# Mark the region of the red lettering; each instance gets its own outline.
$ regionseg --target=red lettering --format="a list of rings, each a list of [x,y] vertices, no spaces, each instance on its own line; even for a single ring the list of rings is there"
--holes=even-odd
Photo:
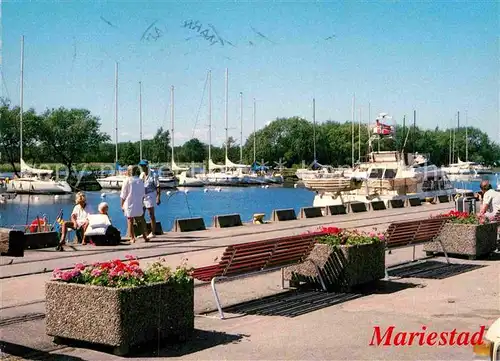
[[[440,333],[440,340],[438,344],[440,346],[447,345],[448,341],[447,339],[448,333],[449,332],[444,332]]]
[[[407,333],[405,332],[398,332],[395,337],[394,340],[394,344],[395,346],[406,345],[406,339]]]
[[[425,334],[425,330],[428,328],[425,326],[423,326],[421,327],[424,332],[418,334],[420,334],[419,337],[420,335],[419,341],[419,345],[422,346],[425,344],[424,340]]]
[[[456,329],[453,329],[452,333],[451,331],[451,336],[450,340],[449,345],[455,345],[455,337],[457,332]]]
[[[386,331],[382,337],[381,335],[380,326],[375,326],[372,338],[370,345],[371,346],[375,345],[380,346],[380,345],[385,338],[384,346],[390,346],[391,344],[390,340],[391,340],[392,333],[395,327],[396,326],[390,326]]]
[[[411,332],[410,335],[410,339],[408,343],[408,344],[410,347],[413,343],[414,338],[418,336],[419,333],[417,332]]]
[[[485,326],[481,326],[480,329],[481,330],[477,332],[472,334],[471,340],[471,344],[473,345],[477,345],[483,343],[484,332],[485,330]]]
[[[458,337],[457,341],[457,345],[461,346],[464,345],[468,345],[469,343],[469,332],[461,332]]]
[[[435,340],[438,336],[439,335],[435,332],[431,332],[427,337],[427,345],[433,346],[436,343]]]

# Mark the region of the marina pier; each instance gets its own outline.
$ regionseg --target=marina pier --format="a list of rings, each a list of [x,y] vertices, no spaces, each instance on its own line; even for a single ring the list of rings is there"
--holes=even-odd
[[[426,323],[436,328],[444,327],[453,317],[453,327],[469,329],[488,322],[495,316],[498,297],[497,276],[500,272],[497,252],[492,259],[473,261],[454,259],[448,268],[440,257],[390,272],[391,280],[378,282],[373,288],[357,290],[347,294],[304,291],[300,297],[290,289],[281,290],[279,271],[222,283],[218,291],[225,301],[226,320],[214,319],[216,307],[208,283],[195,282],[195,337],[185,346],[151,346],[134,351],[136,357],[172,355],[180,347],[179,359],[220,359],[224,352],[231,359],[252,355],[252,349],[258,348],[260,358],[274,358],[281,344],[271,330],[287,330],[288,349],[297,358],[304,358],[312,350],[326,357],[334,348],[348,350],[355,359],[381,358],[383,350],[368,347],[374,325],[396,324],[400,327],[414,328]],[[173,266],[185,258],[190,266],[197,267],[211,265],[228,245],[299,234],[325,226],[384,231],[391,222],[424,218],[448,211],[454,204],[450,202],[395,209],[259,224],[245,224],[239,227],[211,229],[192,232],[168,232],[147,243],[109,247],[83,246],[68,246],[66,252],[57,252],[52,249],[28,250],[23,258],[17,259],[2,257],[0,266],[2,287],[2,318],[0,322],[3,343],[11,353],[21,356],[67,357],[99,360],[116,358],[105,350],[84,346],[57,346],[44,334],[44,287],[53,270],[71,268],[78,262],[90,263],[115,259],[123,259],[130,254],[136,256],[143,262],[150,263],[162,256]],[[412,259],[412,249],[393,250],[386,257],[386,264],[395,264]],[[442,355],[439,348],[427,348],[421,350],[411,349],[404,351],[416,358],[431,359]],[[445,350],[447,359],[464,359],[471,351],[465,347]],[[334,338],[325,344],[326,329],[342,331],[346,338]],[[469,297],[469,287],[480,290],[481,302]],[[417,256],[423,256],[422,247],[417,247]],[[467,317],[459,317],[473,309],[474,313]],[[358,337],[347,336],[357,331]],[[450,301],[454,308],[450,314]],[[235,344],[239,340],[248,342]]]

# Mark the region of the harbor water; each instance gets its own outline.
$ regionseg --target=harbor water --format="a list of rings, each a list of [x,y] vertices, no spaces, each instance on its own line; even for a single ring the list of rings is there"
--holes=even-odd
[[[243,222],[251,221],[254,213],[264,213],[268,220],[274,209],[294,208],[298,215],[301,207],[312,206],[315,192],[302,188],[287,188],[279,186],[272,186],[268,188],[256,187],[218,187],[220,191],[216,188],[180,188],[176,191],[162,191],[161,204],[156,207],[157,220],[161,221],[164,231],[170,230],[176,219],[182,218],[199,217],[203,218],[207,227],[211,226],[215,215],[231,214],[236,213],[240,214]],[[22,228],[38,217],[46,216],[50,224],[54,222],[58,214],[62,209],[64,219],[68,220],[74,205],[74,194],[57,196],[41,195],[19,195],[14,199],[0,205],[0,227],[9,227]],[[97,213],[97,207],[100,202],[108,202],[110,215],[114,225],[125,235],[126,231],[126,221],[120,208],[120,200],[118,191],[103,190],[98,192],[86,192],[89,205],[93,211]],[[454,182],[456,187],[470,189],[475,191],[479,190],[479,180],[461,179]],[[497,184],[497,175],[488,176],[495,188]]]

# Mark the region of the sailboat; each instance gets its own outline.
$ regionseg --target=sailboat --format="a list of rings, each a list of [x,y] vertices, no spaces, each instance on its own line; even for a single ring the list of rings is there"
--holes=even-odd
[[[97,181],[103,189],[121,189],[123,183],[126,178],[124,174],[119,173],[121,169],[118,162],[118,64],[116,61],[115,66],[115,175],[110,176],[102,178],[98,178]]]
[[[304,168],[298,169],[295,174],[299,180],[304,181],[305,186],[308,187],[305,181],[312,181],[314,182],[317,178],[336,177],[342,176],[342,171],[337,170],[330,166],[321,164],[317,161],[316,146],[316,130],[315,107],[315,99],[313,99],[313,148],[314,160],[310,168],[312,169]]]
[[[204,181],[206,185],[223,186],[228,186],[237,185],[239,181],[238,177],[226,172],[228,164],[227,149],[227,140],[226,143],[226,153],[225,157],[226,163],[225,165],[219,165],[214,163],[211,157],[211,87],[211,70],[208,74],[209,92],[209,135],[208,164],[209,172],[205,172],[204,174],[200,174],[196,176],[200,180]],[[228,117],[227,113],[228,103],[228,71],[226,68],[226,109],[225,113],[226,125],[226,140],[228,139],[227,132],[228,131],[227,124]]]
[[[167,187],[183,186],[186,187],[200,187],[204,186],[204,182],[188,174],[189,169],[187,168],[180,167],[175,163],[174,152],[175,147],[174,142],[174,85],[171,88],[171,149],[171,169],[172,175],[170,180],[169,177],[164,177],[162,182],[160,178],[160,185],[166,188]],[[181,172],[178,177],[178,183],[175,177],[175,172]]]
[[[6,192],[10,193],[25,194],[65,194],[73,192],[70,186],[66,181],[56,180],[54,179],[52,170],[42,169],[36,169],[28,166],[23,159],[23,143],[22,139],[23,111],[23,107],[24,57],[24,35],[21,38],[21,68],[20,91],[20,159],[21,177],[6,182]]]

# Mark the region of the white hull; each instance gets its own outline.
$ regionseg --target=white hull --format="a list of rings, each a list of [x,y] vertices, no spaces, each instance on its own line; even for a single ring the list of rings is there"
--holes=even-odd
[[[161,177],[161,176],[157,179],[159,180],[160,188],[163,189],[169,189],[176,188],[178,184],[176,179],[174,178],[176,177]]]
[[[360,202],[369,204],[374,201],[383,201],[388,209],[389,208],[391,200],[400,199],[405,200],[409,198],[419,198],[423,199],[428,198],[434,198],[443,195],[449,195],[460,193],[465,193],[472,192],[471,190],[457,189],[447,189],[445,190],[433,191],[410,194],[402,195],[378,195],[368,196],[364,194],[343,194],[339,195],[330,193],[318,194],[314,197],[313,206],[316,207],[324,207],[334,205],[340,205],[352,202]]]
[[[69,184],[65,181],[43,180],[32,178],[17,178],[9,181],[6,186],[6,192],[10,193],[23,194],[65,194],[72,193],[72,190]]]
[[[179,177],[179,183],[178,181],[179,186],[186,187],[203,187],[205,184],[205,182],[199,179],[191,177]]]
[[[101,188],[106,189],[121,189],[122,187],[123,182],[126,178],[126,176],[122,176],[118,175],[119,176],[111,176],[104,178],[97,179],[97,181],[101,187]]]

